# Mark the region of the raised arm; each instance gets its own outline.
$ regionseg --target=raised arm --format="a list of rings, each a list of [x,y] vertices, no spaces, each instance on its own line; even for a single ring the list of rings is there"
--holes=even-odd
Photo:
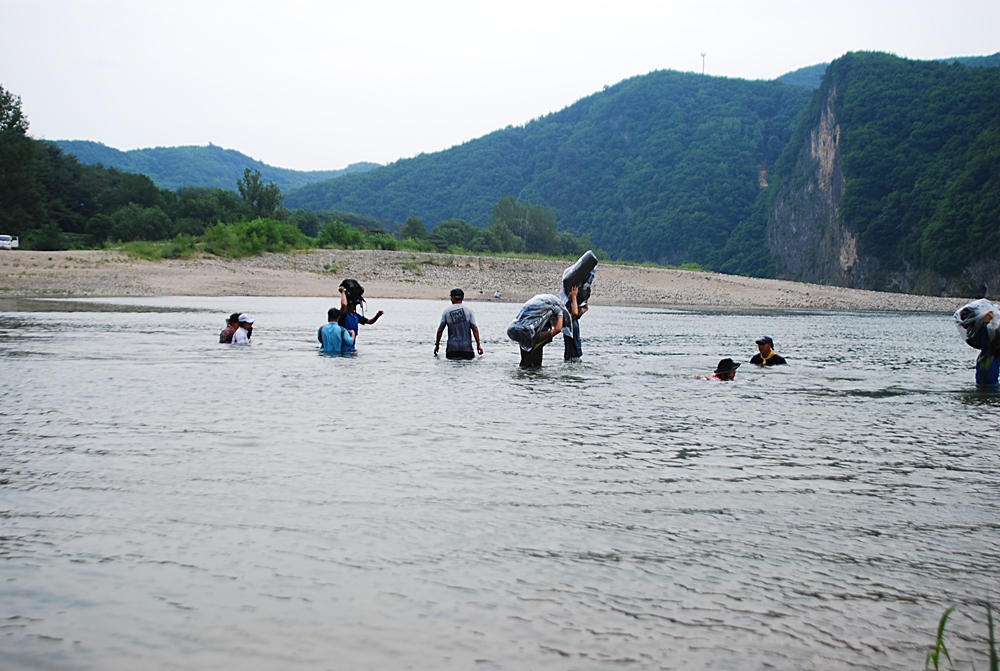
[[[572,318],[577,320],[582,314],[578,305],[578,300],[579,286],[574,286],[570,289],[568,294],[570,298],[569,310]]]

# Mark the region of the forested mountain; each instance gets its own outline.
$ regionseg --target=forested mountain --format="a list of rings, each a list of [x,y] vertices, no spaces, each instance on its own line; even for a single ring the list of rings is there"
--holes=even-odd
[[[622,81],[557,112],[519,127],[510,127],[442,152],[407,159],[369,172],[307,186],[286,195],[289,207],[349,211],[400,222],[413,214],[430,223],[459,217],[477,226],[486,226],[493,204],[504,195],[553,208],[560,229],[579,235],[588,232],[593,243],[615,257],[669,263],[694,262],[717,268],[730,233],[750,214],[770,168],[789,139],[797,116],[812,95],[808,90],[775,82],[755,82],[662,71]]]
[[[819,87],[829,63],[822,63],[816,65],[804,67],[780,76],[776,80],[788,84],[814,89]],[[995,67],[1000,66],[1000,52],[987,56],[956,57],[938,60],[937,62],[949,64],[957,62],[970,67]]]
[[[905,60],[882,53],[851,53],[831,63],[776,168],[775,192],[768,205],[767,238],[777,274],[785,278],[862,287],[933,293],[973,293],[985,286],[996,292],[1000,281],[1000,68]]]
[[[298,171],[270,166],[234,150],[226,149],[213,145],[151,148],[122,151],[97,142],[76,140],[59,140],[54,142],[67,153],[75,155],[81,163],[116,168],[123,171],[145,174],[151,178],[158,187],[171,190],[191,186],[209,186],[233,190],[237,181],[247,168],[259,171],[264,178],[276,183],[283,191],[357,172],[363,172],[378,167],[376,163],[355,163],[341,170],[311,171]]]

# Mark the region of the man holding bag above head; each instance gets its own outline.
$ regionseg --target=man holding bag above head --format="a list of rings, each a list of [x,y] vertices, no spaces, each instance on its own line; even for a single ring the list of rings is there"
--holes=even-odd
[[[570,318],[566,325],[568,331],[564,333],[564,359],[568,361],[578,360],[583,357],[579,320],[588,310],[588,303],[591,293],[598,261],[592,251],[588,250],[574,265],[566,269],[563,274],[562,281],[563,287],[560,293],[560,297],[568,311]]]
[[[374,324],[385,312],[380,310],[370,319],[363,315],[357,314],[356,309],[359,304],[364,303],[363,293],[364,289],[356,280],[346,279],[338,286],[341,299],[340,318],[339,324],[348,331],[355,343],[358,337],[359,324],[369,325]],[[349,348],[345,348],[344,351],[354,351],[356,347],[352,343]]]

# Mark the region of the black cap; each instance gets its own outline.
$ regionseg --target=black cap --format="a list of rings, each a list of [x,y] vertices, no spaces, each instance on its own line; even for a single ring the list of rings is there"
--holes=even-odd
[[[450,291],[450,295],[452,298],[456,298],[460,300],[464,300],[464,291],[460,288],[455,287]]]
[[[714,373],[718,375],[719,374],[727,373],[735,370],[742,364],[734,362],[731,358],[725,358],[720,361]]]
[[[771,337],[767,336],[763,336],[754,342],[758,345],[767,344],[773,347],[773,341]]]

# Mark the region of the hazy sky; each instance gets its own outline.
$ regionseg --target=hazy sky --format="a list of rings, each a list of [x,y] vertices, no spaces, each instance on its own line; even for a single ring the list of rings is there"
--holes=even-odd
[[[96,140],[120,149],[212,143],[239,150],[272,165],[298,169],[335,169],[365,159],[381,163],[449,147],[509,125],[519,125],[560,108],[625,78],[659,69],[701,71],[704,50],[707,74],[767,80],[797,68],[830,60],[853,50],[879,50],[919,59],[1000,52],[1000,2],[996,0],[896,0],[672,2],[668,0],[455,2],[432,0],[409,2],[370,0],[312,2],[110,1],[0,0],[0,85],[20,96],[34,137]]]

